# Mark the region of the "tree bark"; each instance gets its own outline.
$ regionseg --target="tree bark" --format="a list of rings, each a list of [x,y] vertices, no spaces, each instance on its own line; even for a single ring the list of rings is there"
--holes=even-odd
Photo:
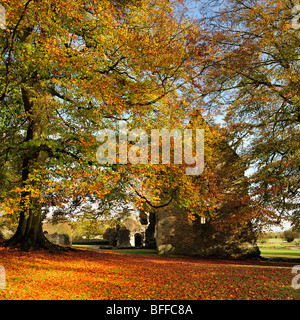
[[[42,106],[38,108],[34,107],[29,89],[22,89],[22,97],[25,110],[28,115],[28,124],[25,144],[27,141],[27,150],[23,153],[22,170],[22,184],[23,190],[21,194],[21,198],[20,205],[21,209],[18,227],[14,236],[6,242],[6,246],[13,247],[20,247],[21,250],[27,251],[31,248],[37,248],[42,247],[44,248],[57,247],[50,242],[45,236],[42,229],[42,214],[41,195],[42,181],[34,178],[34,172],[44,168],[49,154],[41,142],[46,138],[45,130],[46,126],[45,119],[45,108]],[[32,194],[32,189],[37,190],[36,194]],[[39,143],[35,143],[38,139]],[[31,188],[27,189],[29,185]]]
[[[51,246],[51,244],[45,236],[42,229],[42,208],[40,198],[32,196],[31,191],[22,191],[20,204],[21,208],[18,227],[13,237],[7,242],[6,246],[13,247],[20,247],[21,250],[27,251],[31,248],[36,248],[40,247],[47,248]],[[38,157],[31,153],[24,158],[22,172],[22,185],[24,187],[30,183],[33,188],[41,188],[41,184],[36,184],[32,181],[28,182],[28,178],[30,177],[30,172],[32,169],[45,163],[46,157],[42,152],[38,152]],[[38,190],[40,195],[41,190]]]
[[[50,242],[45,236],[42,229],[41,212],[37,213],[29,213],[29,215],[25,215],[24,212],[21,212],[18,227],[16,232],[12,238],[7,241],[6,246],[13,247],[20,247],[20,250],[27,251],[31,248],[50,248],[53,246]]]

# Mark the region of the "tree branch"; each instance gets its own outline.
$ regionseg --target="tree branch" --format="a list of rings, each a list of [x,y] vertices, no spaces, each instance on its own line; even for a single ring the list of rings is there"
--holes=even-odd
[[[157,206],[152,204],[146,197],[138,193],[138,192],[136,189],[135,191],[138,196],[146,201],[147,204],[156,209],[162,208],[167,206],[173,201],[175,192],[176,192],[178,188],[176,188],[172,191],[171,196],[171,197],[168,202],[164,203],[165,204],[157,205]]]

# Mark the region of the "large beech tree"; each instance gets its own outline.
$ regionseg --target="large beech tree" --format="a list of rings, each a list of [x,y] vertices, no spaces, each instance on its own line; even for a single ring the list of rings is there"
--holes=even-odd
[[[19,246],[24,250],[34,247],[47,247],[51,246],[44,236],[42,229],[42,208],[47,205],[58,206],[74,201],[80,201],[91,195],[100,199],[114,193],[117,188],[125,188],[124,182],[128,179],[128,168],[111,165],[99,166],[95,157],[97,148],[96,135],[98,129],[113,126],[114,121],[125,119],[129,126],[142,127],[168,123],[167,119],[179,126],[193,106],[187,101],[192,101],[193,89],[190,82],[201,74],[205,67],[193,58],[196,54],[199,58],[208,49],[204,46],[195,46],[201,42],[201,31],[182,13],[183,6],[175,1],[161,0],[88,1],[82,0],[6,0],[0,2],[6,8],[6,28],[0,31],[1,60],[0,65],[0,132],[1,210],[6,214],[19,215],[19,222],[16,234],[7,242],[8,246]]]

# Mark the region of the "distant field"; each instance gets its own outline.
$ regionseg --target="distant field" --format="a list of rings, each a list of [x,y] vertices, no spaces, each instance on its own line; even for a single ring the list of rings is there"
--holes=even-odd
[[[296,258],[300,258],[300,250],[280,249],[272,249],[260,248],[261,254],[261,256],[266,258],[277,257]]]
[[[296,258],[300,258],[300,246],[296,245],[295,242],[289,243],[284,241],[284,239],[280,238],[272,238],[268,239],[265,239],[262,244],[259,240],[258,245],[261,252],[261,256],[266,258],[277,257]]]
[[[288,243],[282,238],[270,238],[262,240],[267,243],[278,244]],[[260,241],[261,240],[257,241],[260,242]]]

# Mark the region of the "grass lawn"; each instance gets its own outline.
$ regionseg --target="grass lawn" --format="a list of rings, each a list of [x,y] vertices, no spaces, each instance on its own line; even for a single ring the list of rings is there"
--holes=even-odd
[[[277,257],[296,258],[300,258],[300,250],[282,249],[278,249],[260,248],[261,254],[261,256],[266,258]]]
[[[159,256],[156,250],[154,249],[145,249],[134,248],[130,249],[105,249],[105,251],[110,252],[116,253],[131,254],[146,255],[155,256]],[[99,249],[99,246],[89,245],[75,245],[72,247],[77,248],[95,249]]]
[[[152,255],[130,254],[124,254],[102,250],[95,250],[81,249],[64,253],[50,253],[45,251],[31,252],[27,253],[0,247],[0,265],[5,266],[6,276],[6,289],[0,291],[0,300],[5,299],[11,300],[16,299],[70,299],[74,300],[81,299],[137,300],[154,299],[174,300],[183,299],[201,300],[206,299],[295,299],[300,300],[300,290],[296,290],[291,287],[291,281],[295,275],[290,272],[294,264],[259,261],[246,261],[211,259],[179,258],[164,257]]]
[[[296,258],[300,258],[300,248],[296,246],[290,246],[282,241],[277,243],[273,243],[259,244],[259,248],[261,252],[261,256],[266,258],[277,257]],[[134,249],[108,249],[105,251],[111,252],[118,253],[143,255],[158,256],[157,251],[153,249],[138,249],[132,248]],[[89,245],[76,245],[75,248],[99,249],[99,246]]]
[[[300,258],[300,247],[296,245],[293,243],[288,243],[283,241],[283,239],[279,238],[272,238],[270,239],[266,239],[264,243],[262,243],[258,242],[258,245],[261,252],[261,256],[266,258],[277,257],[296,258]]]

